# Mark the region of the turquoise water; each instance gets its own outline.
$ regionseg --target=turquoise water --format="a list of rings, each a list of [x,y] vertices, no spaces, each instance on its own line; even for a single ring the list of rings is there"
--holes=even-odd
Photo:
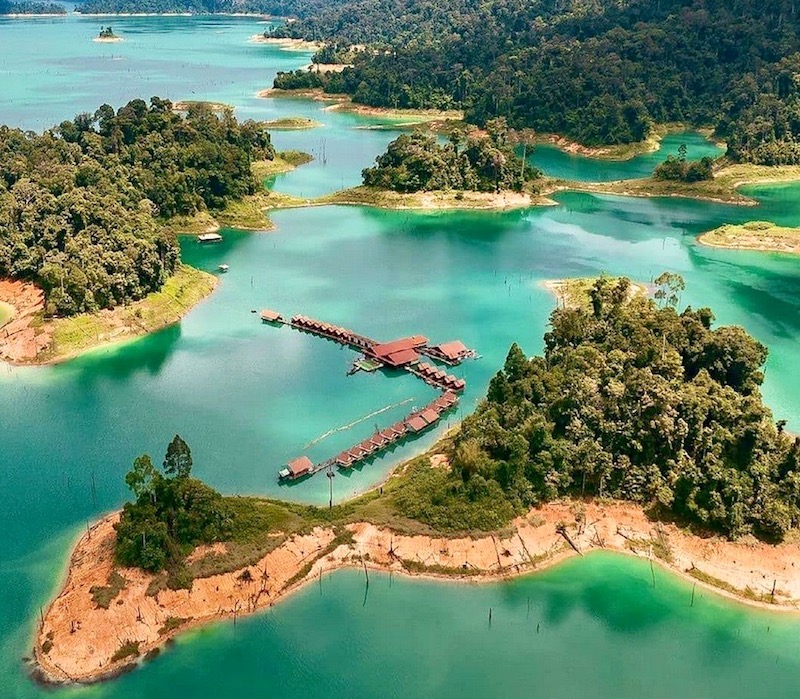
[[[513,340],[537,353],[553,301],[538,284],[544,279],[609,272],[647,281],[667,268],[687,279],[685,303],[712,305],[721,322],[741,324],[771,348],[764,394],[778,415],[800,430],[800,390],[786,378],[797,363],[800,283],[796,258],[706,249],[695,244],[696,233],[724,222],[760,218],[797,223],[800,189],[781,187],[753,191],[765,202],[755,210],[683,200],[561,194],[556,207],[517,212],[428,214],[331,207],[275,213],[277,232],[261,235],[225,230],[223,244],[207,248],[185,240],[185,261],[213,272],[221,262],[231,265],[217,292],[178,325],[148,338],[51,368],[0,368],[0,476],[6,496],[0,514],[4,543],[0,556],[0,697],[42,697],[26,677],[23,663],[38,610],[55,590],[72,540],[88,522],[124,501],[123,475],[136,455],[146,450],[158,457],[175,431],[192,445],[198,475],[226,493],[259,493],[317,503],[328,501],[327,479],[315,478],[293,487],[278,486],[274,473],[285,460],[304,452],[314,459],[331,453],[428,401],[433,392],[404,375],[344,375],[354,354],[300,333],[263,326],[251,310],[265,307],[317,316],[383,339],[418,332],[440,341],[460,338],[483,357],[456,370],[469,381],[462,410],[478,401]],[[365,606],[362,579],[346,571],[293,597],[287,604],[236,625],[220,624],[184,637],[170,652],[141,671],[103,687],[57,691],[56,696],[165,697],[180,693],[196,697],[247,696],[256,690],[288,696],[693,696],[754,696],[754,683],[775,696],[796,696],[798,623],[793,619],[766,616],[703,596],[703,602],[686,611],[687,587],[664,575],[654,591],[640,562],[602,555],[575,562],[539,577],[479,588],[375,577]],[[309,57],[246,42],[264,26],[251,18],[115,18],[112,25],[125,44],[93,44],[97,19],[0,20],[0,120],[35,129],[101,103],[137,96],[200,97],[232,103],[240,116],[269,119],[302,113],[326,124],[321,130],[275,134],[277,145],[315,152],[319,160],[277,180],[279,189],[309,196],[352,184],[395,134],[361,128],[371,120],[324,110],[320,103],[256,99],[275,71],[300,65]],[[377,483],[395,463],[433,442],[434,434],[334,482],[334,498],[340,500]],[[324,432],[359,423],[306,448]],[[488,606],[494,609],[492,629],[485,624]]]
[[[680,145],[686,145],[688,159],[698,159],[708,156],[713,158],[722,154],[723,150],[697,132],[681,132],[667,134],[661,141],[659,150],[622,161],[611,161],[591,158],[567,153],[551,145],[537,145],[530,161],[550,176],[566,179],[593,182],[646,177],[652,174],[654,168],[670,155],[678,157]]]

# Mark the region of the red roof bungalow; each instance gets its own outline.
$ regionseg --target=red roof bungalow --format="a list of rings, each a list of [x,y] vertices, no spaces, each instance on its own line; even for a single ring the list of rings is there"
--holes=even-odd
[[[435,423],[439,420],[439,414],[433,409],[429,407],[424,410],[420,413],[420,417],[425,420],[428,425]]]
[[[340,467],[344,468],[348,468],[352,465],[353,461],[353,456],[348,452],[346,451],[339,454],[336,458],[336,462]]]
[[[427,338],[418,335],[392,341],[387,343],[379,343],[372,346],[368,349],[368,354],[387,365],[394,367],[400,367],[415,362],[419,360],[419,353],[415,350],[427,344]]]
[[[472,352],[459,340],[455,340],[432,347],[434,354],[449,362],[456,363],[469,356]]]
[[[261,320],[264,322],[271,322],[271,323],[283,321],[283,317],[280,313],[273,311],[269,309],[264,309],[261,313]]]
[[[282,478],[288,478],[294,480],[310,473],[313,467],[313,464],[309,458],[305,456],[301,456],[294,459],[289,462],[286,468],[279,472],[279,476]]]
[[[423,430],[428,427],[428,423],[419,415],[415,415],[406,421],[406,424],[412,432],[417,433]]]
[[[366,455],[370,454],[374,451],[375,447],[369,439],[363,441],[358,445]]]

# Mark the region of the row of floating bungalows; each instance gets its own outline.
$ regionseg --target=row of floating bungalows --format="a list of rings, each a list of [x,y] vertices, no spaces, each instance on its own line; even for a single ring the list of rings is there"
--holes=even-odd
[[[342,452],[332,459],[316,465],[306,456],[297,457],[288,463],[286,467],[279,472],[279,479],[296,480],[321,470],[329,465],[335,465],[340,468],[347,469],[383,451],[396,442],[407,436],[416,435],[439,421],[442,414],[457,404],[459,399],[455,393],[446,392],[421,410],[414,412],[402,420],[383,430],[378,431],[369,438]]]
[[[421,410],[413,413],[404,419],[385,429],[377,432],[367,439],[335,456],[334,463],[340,468],[347,469],[368,458],[386,449],[391,445],[406,436],[415,435],[435,424],[440,420],[442,414],[458,403],[458,397],[453,393],[447,392]]]
[[[325,322],[299,315],[296,315],[291,318],[290,325],[295,328],[328,338],[338,342],[356,347],[363,350],[372,346],[375,342],[348,329],[333,325]]]
[[[456,377],[430,364],[421,362],[409,370],[430,385],[449,391],[462,392],[466,386],[465,380]]]

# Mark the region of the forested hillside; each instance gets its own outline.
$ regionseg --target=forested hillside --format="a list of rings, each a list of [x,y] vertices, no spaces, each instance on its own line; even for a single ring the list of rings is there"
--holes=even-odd
[[[205,14],[224,13],[258,13],[283,17],[301,17],[320,12],[343,0],[86,0],[77,7],[81,13],[182,13]]]
[[[656,301],[638,297],[630,300],[628,281],[598,280],[591,292],[592,306],[557,309],[551,316],[551,330],[545,334],[545,354],[528,359],[514,344],[503,368],[490,383],[487,397],[474,414],[466,418],[455,440],[454,467],[447,493],[429,492],[418,507],[433,514],[436,504],[457,496],[477,497],[491,487],[518,509],[565,495],[597,495],[632,500],[733,537],[752,531],[767,538],[778,538],[800,522],[800,439],[787,436],[762,401],[760,390],[767,350],[739,327],[712,328],[713,314],[707,309],[677,311],[682,279],[664,274],[657,281]]]
[[[766,164],[800,162],[800,120],[793,118],[798,106],[800,63],[799,10],[788,0],[680,0],[671,3],[658,0],[559,2],[552,0],[492,0],[479,4],[458,0],[444,4],[428,0],[353,0],[332,5],[275,31],[275,35],[320,39],[339,45],[368,44],[371,49],[356,56],[353,69],[311,79],[330,92],[345,92],[364,104],[395,107],[465,107],[468,121],[481,125],[493,117],[504,116],[512,127],[559,133],[587,145],[628,143],[643,139],[653,123],[677,121],[715,127],[719,136],[728,140],[732,157]]]
[[[47,314],[65,315],[106,308],[140,298],[160,288],[179,260],[178,240],[162,228],[164,219],[221,207],[255,191],[259,185],[251,172],[251,162],[275,157],[266,128],[254,122],[238,123],[230,113],[218,116],[202,106],[192,106],[184,117],[174,112],[169,101],[153,98],[150,105],[136,99],[117,111],[105,104],[93,114],[81,114],[40,135],[0,126],[0,276],[31,281],[45,289]]]
[[[66,10],[63,5],[57,3],[45,2],[38,2],[27,0],[20,2],[10,2],[7,0],[0,0],[0,15],[23,15],[66,14]]]

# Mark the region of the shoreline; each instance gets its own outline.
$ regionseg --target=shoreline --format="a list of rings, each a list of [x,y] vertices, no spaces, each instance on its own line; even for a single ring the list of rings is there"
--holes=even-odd
[[[598,277],[549,279],[540,281],[537,285],[547,291],[555,298],[557,305],[573,308],[590,305],[591,301],[589,291]],[[649,292],[647,284],[630,279],[630,286],[627,296],[629,301],[638,296],[647,296]],[[621,277],[606,277],[611,284],[617,282]]]
[[[720,249],[756,252],[767,252],[791,255],[800,255],[800,229],[775,225],[771,222],[757,221],[752,221],[741,225],[725,224],[714,229],[704,232],[697,236],[697,242],[703,246]]]
[[[0,300],[15,309],[11,319],[0,328],[0,361],[13,366],[46,366],[60,364],[78,357],[139,339],[177,323],[195,307],[213,293],[219,282],[218,277],[182,264],[160,290],[130,304],[64,318],[41,319],[44,309],[44,293],[32,283],[0,279]]]
[[[105,586],[112,568],[113,525],[120,513],[109,514],[81,535],[70,556],[64,579],[35,632],[33,675],[38,681],[49,684],[97,682],[117,676],[158,653],[176,634],[215,621],[248,615],[270,607],[324,574],[348,567],[389,571],[412,577],[433,578],[452,582],[491,583],[543,571],[571,558],[602,550],[645,558],[689,582],[727,598],[757,608],[794,613],[800,610],[800,569],[793,571],[800,549],[797,540],[773,546],[748,537],[733,543],[720,537],[703,538],[670,524],[650,520],[640,506],[631,503],[566,500],[553,502],[514,520],[511,532],[483,533],[479,536],[407,535],[363,521],[346,525],[347,539],[337,535],[332,528],[315,527],[310,533],[292,535],[251,567],[195,580],[191,590],[162,590],[152,597],[145,593],[153,577],[138,570],[118,569],[127,582],[107,609],[94,606],[89,591],[92,585]],[[110,660],[126,643],[136,645],[136,655]],[[560,522],[568,522],[566,536],[557,531]],[[257,572],[270,571],[267,578]]]
[[[262,34],[255,34],[248,37],[248,43],[254,43],[272,45],[276,46],[285,51],[296,51],[303,52],[310,51],[315,52],[322,48],[323,44],[316,42],[308,41],[301,39],[284,38],[266,37]]]
[[[321,88],[286,90],[272,87],[263,89],[256,92],[256,97],[263,99],[299,99],[331,103],[323,109],[329,111],[346,111],[365,116],[384,118],[401,121],[405,119],[410,119],[421,125],[427,122],[438,121],[463,121],[463,112],[459,110],[446,111],[376,107],[354,103],[348,94],[325,94]],[[401,126],[408,124],[397,124]]]
[[[724,149],[725,144],[712,140],[713,130],[709,128],[700,128],[676,122],[655,125],[652,131],[643,141],[626,144],[598,146],[587,146],[571,140],[565,136],[554,133],[544,133],[536,135],[536,143],[554,146],[565,153],[611,162],[623,162],[631,160],[642,155],[659,151],[664,137],[672,133],[679,133],[685,131],[693,131],[701,134],[710,142]]]
[[[362,206],[393,210],[442,211],[476,210],[487,211],[505,211],[542,206],[556,206],[556,202],[546,196],[513,191],[489,192],[457,191],[423,191],[412,193],[401,193],[390,190],[370,188],[362,185],[319,197],[315,201],[316,205]]]

